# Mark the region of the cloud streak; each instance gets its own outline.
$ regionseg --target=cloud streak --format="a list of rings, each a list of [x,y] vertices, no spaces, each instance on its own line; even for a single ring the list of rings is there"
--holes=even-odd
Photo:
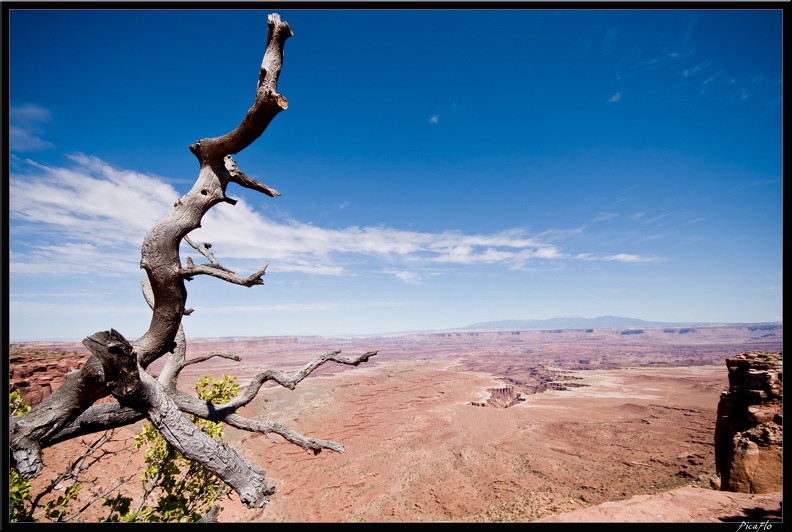
[[[13,106],[9,107],[9,150],[12,152],[27,152],[45,150],[55,147],[52,143],[43,140],[37,136],[41,131],[40,124],[48,122],[52,118],[48,110],[36,105],[28,104],[29,105]]]
[[[531,235],[518,227],[486,234],[465,234],[459,231],[427,232],[409,231],[382,226],[329,229],[290,219],[274,220],[263,215],[241,200],[234,206],[221,204],[207,213],[201,227],[190,234],[194,242],[210,242],[222,262],[230,267],[256,268],[265,261],[271,261],[270,272],[292,272],[313,275],[354,275],[362,269],[383,272],[409,283],[420,283],[424,278],[415,271],[431,274],[452,267],[497,266],[512,270],[525,270],[530,263],[563,260],[649,262],[657,259],[622,253],[609,255],[569,254],[557,243],[577,231],[552,231]],[[139,247],[147,230],[168,212],[179,195],[174,188],[159,177],[115,168],[95,157],[73,153],[70,167],[49,167],[28,159],[26,171],[12,175],[10,185],[10,210],[15,244],[10,255],[10,273],[17,276],[55,274],[59,271],[106,276],[126,275],[139,271]],[[192,248],[184,246],[181,254],[202,260]]]
[[[131,171],[118,170],[98,159],[80,154],[68,155],[73,164],[69,168],[45,166],[28,159],[24,173],[13,173],[10,180],[9,195],[9,214],[13,223],[11,235],[16,244],[10,252],[9,270],[12,274],[29,275],[68,273],[112,276],[125,275],[139,270],[139,249],[146,231],[164,215],[178,196],[175,189],[158,178]]]
[[[248,313],[279,313],[286,312],[293,313],[312,312],[331,311],[351,308],[356,309],[378,308],[389,307],[398,307],[409,305],[409,302],[387,301],[366,301],[362,302],[349,302],[345,303],[331,302],[299,303],[280,304],[254,305],[212,306],[212,312],[225,313],[235,313],[239,312]]]

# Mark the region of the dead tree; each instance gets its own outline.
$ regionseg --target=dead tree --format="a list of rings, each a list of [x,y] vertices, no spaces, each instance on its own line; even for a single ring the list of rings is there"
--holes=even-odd
[[[13,464],[25,479],[38,475],[43,468],[42,449],[62,441],[147,419],[172,446],[186,457],[205,466],[239,494],[241,501],[248,507],[264,507],[276,487],[265,479],[265,471],[244,461],[235,450],[203,433],[188,419],[187,414],[214,421],[222,421],[239,429],[266,434],[274,433],[309,452],[318,453],[325,449],[343,453],[344,448],[337,443],[300,435],[279,422],[247,419],[234,412],[251,401],[267,380],[291,389],[326,361],[357,366],[375,355],[376,351],[351,358],[341,357],[338,350],[319,356],[291,376],[271,369],[258,374],[239,396],[225,405],[213,405],[176,389],[178,374],[185,366],[207,359],[187,359],[181,318],[193,311],[186,306],[185,281],[197,275],[209,275],[228,282],[249,287],[261,284],[268,263],[248,277],[241,277],[221,266],[209,249],[209,243],[196,245],[188,237],[188,233],[201,226],[202,217],[219,202],[235,204],[235,200],[226,195],[227,186],[232,183],[275,197],[280,195],[277,191],[249,177],[238,168],[232,156],[247,147],[259,137],[277,114],[287,108],[287,100],[276,91],[282,64],[284,43],[293,34],[288,24],[281,21],[277,13],[268,16],[267,40],[254,103],[236,128],[223,136],[201,139],[189,147],[200,163],[200,172],[192,189],[175,203],[171,211],[149,230],[142,244],[140,265],[146,274],[143,284],[143,293],[153,312],[149,328],[141,338],[130,342],[115,330],[97,332],[82,341],[92,354],[81,370],[71,372],[62,386],[28,413],[10,419],[10,443]],[[178,249],[183,240],[209,260],[209,264],[197,264],[188,258],[182,263]],[[149,369],[151,363],[166,356],[163,368],[157,376]],[[111,395],[118,401],[94,405],[95,400]]]

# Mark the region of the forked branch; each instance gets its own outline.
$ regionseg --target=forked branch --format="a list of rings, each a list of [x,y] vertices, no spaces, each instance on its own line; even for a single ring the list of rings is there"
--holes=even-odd
[[[260,136],[277,114],[288,107],[287,99],[277,92],[277,83],[283,63],[283,47],[287,39],[294,34],[288,24],[281,21],[278,14],[273,13],[268,16],[268,32],[266,48],[261,67],[255,101],[237,128],[225,135],[209,139],[202,139],[189,147],[201,162],[202,166],[222,159],[227,155],[235,154],[247,147]]]
[[[218,416],[230,413],[250,403],[257,395],[263,384],[268,381],[274,381],[282,386],[293,390],[300,381],[326,362],[333,361],[342,364],[356,366],[376,355],[376,351],[368,352],[357,357],[349,358],[339,356],[340,351],[334,351],[317,357],[290,377],[280,371],[270,370],[257,374],[241,394],[224,405],[212,405],[194,412],[186,403],[181,405],[184,410],[200,417],[216,421],[222,419]]]
[[[287,99],[277,92],[285,41],[293,35],[290,26],[275,13],[268,16],[267,40],[254,102],[238,126],[223,136],[201,139],[189,147],[200,162],[199,174],[192,189],[175,203],[171,210],[148,231],[141,246],[141,267],[147,273],[141,289],[152,311],[151,323],[145,334],[131,343],[115,330],[97,332],[84,340],[92,355],[81,370],[69,373],[64,384],[28,413],[10,420],[10,445],[15,466],[23,477],[29,478],[40,473],[42,466],[41,449],[55,443],[79,436],[130,424],[146,418],[173,448],[189,459],[203,465],[239,494],[241,501],[249,507],[262,507],[276,488],[265,479],[265,471],[246,462],[233,449],[203,433],[185,414],[192,414],[211,421],[223,421],[240,429],[267,435],[276,434],[310,452],[317,453],[324,449],[343,453],[344,447],[337,443],[300,435],[279,422],[250,420],[236,414],[238,408],[252,401],[264,383],[271,380],[290,390],[325,362],[357,366],[376,354],[376,350],[351,358],[340,356],[340,351],[333,351],[317,357],[291,376],[274,370],[259,373],[240,396],[224,405],[216,405],[176,390],[176,380],[183,367],[217,356],[237,360],[234,355],[215,353],[187,360],[182,318],[193,311],[185,306],[187,294],[184,282],[196,275],[209,275],[243,286],[261,285],[268,263],[248,277],[241,277],[221,265],[210,251],[211,243],[196,245],[187,235],[200,226],[204,215],[219,202],[237,203],[226,195],[226,187],[232,182],[275,198],[281,193],[241,172],[232,156],[255,141],[278,113],[287,108]],[[188,257],[183,266],[179,252],[182,239],[209,260],[209,264],[196,264]],[[157,378],[149,371],[151,363],[163,357],[166,362]],[[94,405],[95,400],[112,394],[118,403]]]
[[[261,278],[265,275],[269,262],[265,263],[259,270],[247,277],[240,277],[234,274],[232,271],[222,267],[217,267],[213,265],[199,264],[195,264],[188,256],[186,260],[187,265],[179,269],[180,273],[186,280],[190,280],[196,275],[204,274],[224,280],[231,283],[243,286],[250,287],[264,284]]]
[[[210,263],[214,268],[228,272],[233,274],[233,271],[223,267],[216,258],[209,250],[213,245],[210,243],[195,244],[188,236],[184,236],[184,241],[188,243],[192,247],[198,251],[210,261]],[[191,264],[191,259],[188,258]]]
[[[237,164],[231,155],[227,155],[224,160],[226,169],[228,170],[232,182],[236,183],[246,188],[261,192],[271,197],[277,197],[281,195],[278,191],[260,182],[253,179],[248,176],[238,168]]]

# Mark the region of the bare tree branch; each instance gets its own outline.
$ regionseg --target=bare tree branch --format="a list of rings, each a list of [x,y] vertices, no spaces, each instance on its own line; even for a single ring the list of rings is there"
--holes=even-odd
[[[69,481],[71,488],[86,481],[80,476],[90,469],[92,465],[108,454],[119,454],[123,452],[129,452],[127,459],[117,483],[109,490],[102,494],[96,496],[83,505],[74,513],[69,515],[59,512],[57,516],[57,522],[68,522],[76,518],[95,502],[111,493],[133,477],[126,477],[126,470],[134,452],[128,444],[118,450],[108,450],[104,447],[110,441],[124,442],[132,438],[114,439],[115,431],[107,430],[91,443],[83,443],[86,449],[76,458],[40,492],[31,501],[28,513],[29,517],[37,517],[46,512],[45,508],[39,509],[42,499],[55,490],[63,488],[64,481]],[[87,482],[96,482],[95,478]]]
[[[172,352],[168,353],[166,361],[161,371],[158,379],[161,385],[167,390],[175,390],[179,373],[183,368],[186,355],[186,339],[182,325],[180,325],[175,340],[175,346]]]
[[[280,371],[270,370],[257,374],[251,381],[242,393],[227,403],[219,405],[205,402],[179,391],[171,395],[182,410],[190,414],[212,421],[225,421],[225,417],[251,402],[257,395],[263,384],[268,381],[274,381],[284,387],[292,389],[312,372],[326,362],[331,361],[342,364],[356,366],[376,355],[377,351],[368,352],[362,355],[351,358],[339,356],[340,351],[334,351],[318,356],[290,377]]]
[[[345,448],[336,442],[304,437],[281,423],[269,421],[264,422],[247,419],[235,413],[237,409],[247,404],[256,397],[261,387],[266,381],[273,380],[287,388],[292,389],[312,372],[326,362],[331,361],[343,364],[356,366],[376,355],[376,350],[353,358],[341,357],[339,351],[334,351],[318,356],[290,377],[279,371],[266,371],[255,376],[245,390],[237,397],[223,405],[212,404],[175,390],[172,397],[182,411],[212,421],[223,421],[236,428],[252,432],[278,434],[288,441],[318,455],[323,448],[343,453]]]
[[[179,272],[185,279],[190,280],[193,276],[201,274],[209,275],[226,281],[231,283],[248,287],[265,284],[261,278],[265,273],[270,262],[265,263],[258,271],[245,278],[234,275],[233,272],[222,267],[219,268],[213,265],[198,264],[194,264],[190,258],[186,258],[187,266],[180,268]]]
[[[207,355],[190,359],[184,362],[183,366],[200,363],[215,357],[220,357],[239,362],[242,359],[237,355],[233,355],[222,352],[212,352]]]
[[[324,449],[332,450],[339,453],[343,453],[345,449],[342,445],[331,441],[306,437],[299,434],[282,423],[273,421],[258,421],[245,418],[236,414],[230,414],[224,418],[224,422],[238,429],[265,434],[274,433],[279,435],[288,441],[304,449],[309,453],[318,454]],[[270,441],[275,441],[270,438]]]
[[[199,523],[208,523],[217,522],[218,515],[221,508],[217,505],[213,505],[207,513],[198,520]]]
[[[127,476],[126,473],[132,457],[135,452],[130,446],[126,445],[121,449],[117,451],[106,451],[103,446],[105,442],[110,441],[113,434],[108,435],[109,431],[105,431],[102,437],[91,445],[85,455],[86,457],[97,450],[101,450],[103,455],[110,454],[117,454],[127,451],[128,455],[117,481],[112,487],[96,495],[85,503],[81,507],[76,513],[63,519],[64,522],[69,522],[84,512],[96,502],[105,498],[132,479],[133,475]],[[77,482],[79,473],[89,468],[91,464],[84,466],[79,463],[79,468],[74,475]],[[102,457],[96,457],[92,463],[99,461]],[[131,439],[127,437],[125,440]]]
[[[326,362],[331,361],[342,364],[356,366],[363,362],[367,362],[370,357],[377,355],[377,351],[371,351],[357,357],[351,358],[343,357],[339,356],[341,350],[336,350],[317,357],[308,363],[291,377],[288,377],[280,371],[268,371],[257,376],[254,380],[254,382],[261,378],[263,383],[267,380],[274,380],[283,386],[293,390],[297,384]]]
[[[133,424],[145,418],[143,414],[133,409],[124,407],[117,403],[102,403],[88,408],[70,423],[41,442],[43,448],[68,440],[107,430],[118,428]]]
[[[274,117],[288,106],[286,98],[277,93],[277,83],[283,63],[283,47],[287,39],[294,35],[287,22],[281,22],[279,14],[272,13],[268,18],[268,32],[266,48],[261,67],[255,102],[237,128],[225,135],[209,139],[202,139],[190,147],[203,165],[230,154],[235,154],[247,147],[261,135]]]
[[[147,417],[154,427],[170,445],[188,459],[200,463],[237,492],[243,504],[252,508],[261,508],[269,501],[269,497],[275,492],[275,486],[265,479],[266,472],[245,462],[231,447],[210,437],[199,429],[188,419],[165,392],[156,380],[145,372],[141,372],[141,381],[146,389],[148,401]]]
[[[188,243],[192,247],[198,251],[208,259],[209,259],[212,266],[213,267],[233,274],[234,272],[220,265],[218,260],[216,258],[209,250],[212,246],[210,243],[203,243],[199,245],[194,244],[188,236],[184,236],[184,241]],[[188,258],[190,261],[192,260]]]
[[[43,466],[41,452],[47,446],[75,437],[125,425],[146,418],[172,447],[188,459],[205,467],[238,493],[242,502],[249,507],[263,507],[276,487],[265,479],[265,471],[246,462],[233,449],[202,432],[186,415],[191,414],[211,421],[223,421],[237,428],[267,435],[276,434],[309,452],[318,453],[324,449],[343,453],[343,446],[335,442],[302,436],[279,422],[250,420],[236,414],[237,409],[253,400],[265,382],[271,380],[291,389],[324,363],[329,361],[356,366],[378,353],[374,351],[350,358],[340,356],[340,351],[333,351],[317,357],[291,376],[280,371],[270,370],[258,374],[240,396],[223,405],[216,405],[177,390],[176,383],[182,368],[217,356],[239,361],[239,357],[217,352],[187,360],[182,317],[193,312],[186,305],[185,281],[196,275],[208,275],[247,287],[263,284],[262,278],[269,263],[248,277],[241,277],[221,265],[211,252],[209,243],[196,245],[187,235],[200,226],[204,215],[219,202],[237,203],[225,193],[230,182],[277,198],[279,192],[251,178],[239,169],[232,155],[247,147],[261,135],[275,116],[287,107],[287,99],[277,92],[285,41],[293,35],[290,26],[274,13],[268,16],[266,45],[253,104],[235,129],[219,137],[201,139],[189,147],[200,163],[199,173],[192,189],[175,202],[172,209],[148,231],[142,243],[140,265],[146,276],[142,284],[143,294],[152,311],[150,325],[142,337],[130,342],[115,330],[97,332],[82,341],[92,354],[81,370],[69,373],[64,384],[25,415],[10,418],[10,446],[15,467],[25,479],[39,474]],[[182,239],[209,260],[209,264],[195,264],[188,256],[183,266],[179,254]],[[149,372],[150,363],[166,356],[163,368],[157,378]],[[94,405],[95,400],[112,395],[118,403]],[[206,520],[217,519],[214,509],[205,516]]]
[[[147,303],[152,310],[154,309],[154,296],[148,276],[144,278],[141,283],[142,292]],[[189,308],[183,311],[183,315],[189,315],[193,313],[195,309]]]
[[[226,168],[229,172],[232,181],[246,188],[261,192],[271,197],[276,197],[282,195],[278,191],[260,182],[253,179],[248,176],[238,168],[237,164],[231,155],[227,155],[224,160]]]
[[[176,336],[174,349],[167,355],[167,359],[158,379],[161,385],[167,390],[175,390],[178,376],[184,365],[184,361],[186,357],[186,338],[182,324],[180,323]],[[141,284],[144,297],[151,308],[154,309],[154,295],[149,281],[146,277]],[[191,314],[194,309],[188,309],[184,311],[185,315]]]
[[[201,168],[196,183],[188,193],[176,202],[173,209],[146,234],[141,251],[141,267],[146,270],[155,298],[151,323],[146,333],[133,344],[141,365],[144,369],[153,361],[170,351],[182,316],[185,310],[186,291],[183,276],[201,273],[220,276],[203,268],[182,270],[179,254],[179,244],[185,236],[198,227],[204,214],[215,205],[227,200],[225,192],[232,175],[225,165],[225,157],[241,151],[260,136],[275,116],[287,107],[287,100],[277,92],[277,81],[282,67],[284,42],[293,34],[288,24],[281,21],[279,15],[274,13],[268,16],[268,36],[254,103],[236,129],[220,137],[202,139],[189,147],[198,158]],[[245,280],[233,277],[225,280],[246,286],[261,284],[262,269]]]
[[[22,478],[32,478],[39,474],[43,466],[41,452],[53,437],[66,427],[97,399],[108,396],[111,391],[106,387],[102,365],[96,357],[90,357],[79,371],[67,373],[64,383],[52,394],[48,396],[38,405],[25,415],[12,418],[9,426],[10,444],[13,462]]]
[[[84,344],[102,364],[105,378],[105,385],[122,406],[134,407],[145,400],[144,391],[140,381],[140,375],[137,364],[137,358],[132,347],[122,335],[113,329],[112,330],[95,333],[84,340]]]

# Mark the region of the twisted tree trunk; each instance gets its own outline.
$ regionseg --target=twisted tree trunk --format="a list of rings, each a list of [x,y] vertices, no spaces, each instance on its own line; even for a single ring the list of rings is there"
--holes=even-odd
[[[184,366],[210,358],[186,360],[182,317],[193,311],[185,306],[187,294],[184,281],[203,274],[248,287],[261,284],[267,264],[249,277],[241,277],[221,266],[210,250],[210,243],[195,245],[186,235],[200,226],[203,215],[220,202],[237,203],[225,195],[229,182],[275,197],[280,195],[277,191],[247,176],[237,166],[232,157],[258,138],[276,115],[287,108],[287,99],[277,92],[277,81],[282,67],[284,42],[293,34],[288,24],[275,13],[268,16],[267,40],[254,103],[235,130],[219,137],[202,139],[189,147],[200,162],[200,171],[194,187],[175,203],[173,209],[148,232],[143,241],[140,264],[147,274],[143,284],[143,293],[153,312],[149,329],[141,338],[130,343],[116,330],[95,333],[84,340],[92,355],[82,369],[68,374],[64,384],[28,413],[10,420],[10,444],[14,464],[23,478],[37,476],[43,468],[42,450],[48,446],[72,438],[129,424],[146,418],[172,446],[186,457],[205,466],[238,493],[243,503],[250,507],[263,507],[276,487],[265,480],[265,471],[245,462],[233,449],[201,432],[184,414],[190,414],[215,421],[224,421],[240,429],[268,434],[274,433],[310,452],[317,453],[324,449],[343,452],[344,448],[338,443],[302,436],[279,422],[250,420],[235,414],[236,410],[254,398],[265,381],[272,380],[291,389],[326,361],[357,365],[377,353],[372,351],[353,358],[340,357],[337,351],[318,356],[291,377],[271,370],[260,373],[240,396],[226,405],[212,405],[176,390],[176,379]],[[183,240],[209,260],[209,264],[196,264],[189,258],[182,264],[178,248]],[[149,372],[150,363],[167,355],[165,365],[158,378]],[[93,405],[95,400],[112,394],[118,403]],[[239,359],[222,353],[209,355]]]

